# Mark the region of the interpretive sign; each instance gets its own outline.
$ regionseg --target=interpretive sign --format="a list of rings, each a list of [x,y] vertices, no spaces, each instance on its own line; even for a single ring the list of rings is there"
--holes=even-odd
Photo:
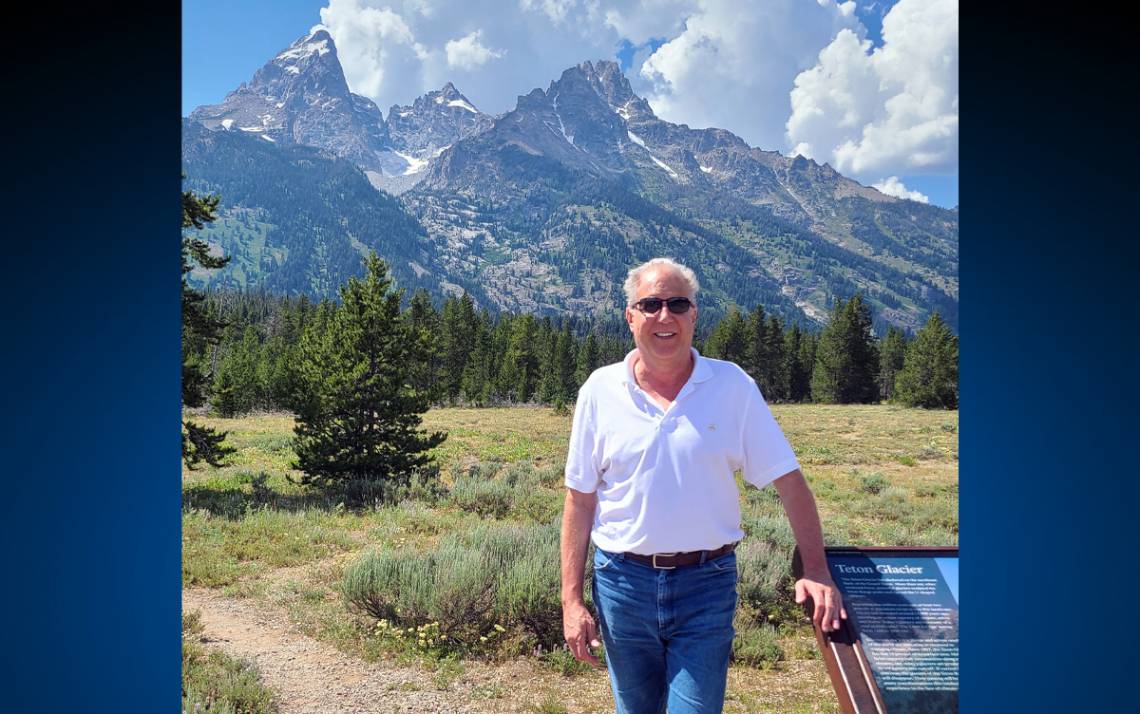
[[[816,627],[816,634],[843,711],[852,714],[938,714],[958,711],[958,548],[876,548],[830,547],[825,550],[831,574],[841,592],[848,619],[837,633],[824,633]],[[797,578],[803,573],[798,551],[793,565]]]

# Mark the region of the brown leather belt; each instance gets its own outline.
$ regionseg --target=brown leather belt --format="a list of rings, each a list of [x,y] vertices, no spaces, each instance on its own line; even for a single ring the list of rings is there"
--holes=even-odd
[[[694,565],[701,562],[702,553],[706,553],[705,560],[711,560],[733,552],[737,543],[731,543],[714,550],[708,551],[699,551],[680,553],[661,553],[650,555],[646,555],[629,552],[624,553],[625,557],[636,562],[647,564],[658,569],[671,569]]]

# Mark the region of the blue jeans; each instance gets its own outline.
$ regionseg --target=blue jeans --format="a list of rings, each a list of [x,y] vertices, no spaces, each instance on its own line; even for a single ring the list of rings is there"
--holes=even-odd
[[[732,646],[737,577],[735,552],[700,564],[668,570],[658,569],[597,548],[594,558],[593,597],[602,634],[617,714],[660,714],[721,713]]]

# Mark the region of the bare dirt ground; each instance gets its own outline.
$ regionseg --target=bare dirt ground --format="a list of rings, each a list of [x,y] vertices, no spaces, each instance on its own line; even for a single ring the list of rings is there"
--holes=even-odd
[[[182,597],[183,612],[198,611],[203,630],[200,636],[207,647],[216,647],[227,654],[254,663],[266,685],[276,694],[282,714],[355,714],[451,712],[519,712],[536,710],[560,678],[519,661],[492,666],[465,662],[465,672],[454,681],[442,687],[431,672],[416,667],[402,667],[392,662],[367,663],[297,631],[280,612],[269,610],[251,600],[229,598],[206,588],[185,588]],[[603,674],[576,678],[584,696],[593,701],[608,688]],[[597,711],[592,702],[576,701],[563,701],[569,712]]]

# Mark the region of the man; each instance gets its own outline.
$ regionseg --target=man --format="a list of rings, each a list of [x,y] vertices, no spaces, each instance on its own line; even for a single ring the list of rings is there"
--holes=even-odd
[[[721,712],[732,640],[736,593],[735,543],[743,536],[734,471],[741,468],[745,479],[757,487],[775,483],[805,564],[805,576],[794,584],[797,603],[812,597],[814,622],[825,631],[836,630],[846,614],[825,562],[821,530],[815,503],[793,453],[752,379],[733,363],[701,357],[692,346],[696,317],[697,280],[691,269],[659,257],[631,270],[625,283],[626,317],[637,347],[622,362],[596,370],[582,387],[576,404],[565,476],[567,491],[562,527],[562,599],[565,639],[575,657],[597,666],[598,626],[602,635],[618,714]],[[589,541],[595,544],[593,592],[598,618],[596,622],[585,605],[582,586]]]

